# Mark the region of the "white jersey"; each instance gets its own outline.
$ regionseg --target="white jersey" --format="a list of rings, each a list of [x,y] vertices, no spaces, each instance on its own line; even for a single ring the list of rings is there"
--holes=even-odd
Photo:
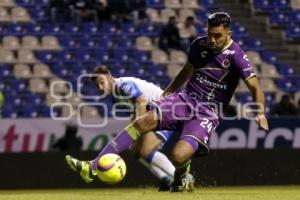
[[[152,83],[138,78],[132,77],[121,77],[115,79],[115,98],[121,100],[125,97],[127,98],[125,99],[132,101],[132,103],[134,103],[138,97],[143,96],[148,100],[150,101],[159,99],[163,92],[163,90],[159,87]]]

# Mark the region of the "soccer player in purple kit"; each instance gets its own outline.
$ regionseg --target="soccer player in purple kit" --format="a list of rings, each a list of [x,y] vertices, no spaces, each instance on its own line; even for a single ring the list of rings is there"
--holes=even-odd
[[[187,173],[192,157],[208,153],[208,142],[211,135],[220,122],[220,111],[223,106],[228,104],[237,86],[240,79],[244,81],[254,98],[257,105],[255,120],[261,128],[268,130],[268,122],[265,116],[265,104],[264,96],[252,67],[246,55],[240,47],[231,39],[230,18],[229,14],[222,12],[218,12],[211,14],[208,18],[208,27],[207,36],[196,38],[189,47],[188,56],[188,60],[176,77],[165,90],[162,97],[158,100],[151,103],[148,107],[148,111],[130,124],[113,139],[101,152],[102,154],[109,153],[114,153],[119,154],[126,149],[136,140],[142,135],[155,130],[181,130],[181,135],[180,139],[174,146],[171,152],[171,159],[176,168],[171,192],[175,192],[187,190],[192,190],[192,182],[187,177]],[[178,92],[177,91],[186,83],[185,87]]]

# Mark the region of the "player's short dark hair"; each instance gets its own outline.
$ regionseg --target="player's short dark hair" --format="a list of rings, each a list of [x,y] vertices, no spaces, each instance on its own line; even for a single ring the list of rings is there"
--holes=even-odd
[[[216,12],[208,16],[208,26],[215,27],[222,25],[227,28],[229,28],[231,24],[231,22],[230,15],[228,13],[224,12]]]
[[[105,65],[100,65],[94,68],[96,69],[93,69],[91,79],[93,80],[91,81],[96,81],[96,77],[95,74],[102,75],[100,74],[106,75],[111,74],[110,69]]]

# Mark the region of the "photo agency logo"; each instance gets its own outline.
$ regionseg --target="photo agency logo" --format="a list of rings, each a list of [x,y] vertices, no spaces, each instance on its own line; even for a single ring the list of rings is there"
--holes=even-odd
[[[171,101],[159,104],[159,108],[154,104],[149,106],[148,102],[139,105],[132,101],[131,102],[132,96],[126,96],[120,91],[116,85],[112,85],[106,84],[106,92],[102,91],[96,79],[99,75],[95,74],[81,74],[74,83],[63,80],[52,81],[50,88],[50,97],[46,100],[51,103],[51,118],[54,120],[66,121],[76,119],[78,124],[84,127],[103,127],[107,125],[109,117],[118,120],[131,120],[140,115],[140,111],[146,109],[140,109],[140,107],[144,107],[148,109],[157,109],[158,116],[159,120],[162,116],[161,113],[168,113],[176,120],[188,120],[195,119],[203,120],[203,119],[212,121],[217,119],[230,120],[236,120],[243,119],[254,120],[259,107],[256,103],[250,102],[242,104],[236,103],[233,107],[235,112],[228,115],[226,112],[227,106],[221,103],[215,102],[215,97],[213,93],[203,94],[190,93],[186,98],[191,101],[184,101],[178,102],[170,100]],[[126,93],[130,94],[129,90],[131,89],[131,85],[126,85],[122,88]],[[117,101],[109,102],[113,98],[106,98],[111,95]],[[189,111],[183,114],[182,113],[183,109]],[[201,101],[198,99],[206,99],[206,101]],[[110,103],[111,107],[108,107],[108,103]]]
[[[100,128],[106,126],[108,122],[108,107],[106,103],[101,101],[108,95],[99,92],[93,79],[97,75],[93,74],[84,74],[79,76],[75,82],[69,82],[64,80],[60,80],[52,81],[50,85],[50,97],[46,100],[51,102],[51,110],[50,115],[53,120],[67,121],[76,119],[78,125],[83,127]]]

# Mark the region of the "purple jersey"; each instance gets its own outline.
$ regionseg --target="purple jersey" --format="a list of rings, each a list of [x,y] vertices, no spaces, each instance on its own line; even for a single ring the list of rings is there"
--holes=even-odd
[[[222,103],[224,104],[228,104],[239,82],[240,77],[245,80],[256,75],[244,51],[239,46],[239,45],[232,40],[224,50],[217,53],[213,52],[207,45],[207,37],[199,37],[193,41],[189,49],[188,56],[188,61],[194,68],[193,74],[187,84],[185,90],[191,99],[195,99],[202,102],[212,102],[218,105]]]

